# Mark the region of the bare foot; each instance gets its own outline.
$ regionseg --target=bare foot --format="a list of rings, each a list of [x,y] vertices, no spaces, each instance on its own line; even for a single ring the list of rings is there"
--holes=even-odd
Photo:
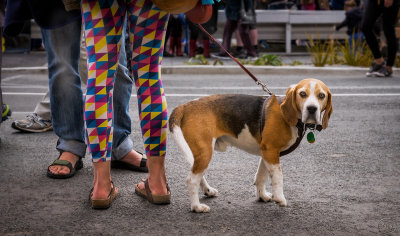
[[[152,194],[157,195],[166,195],[167,193],[167,189],[165,180],[162,178],[150,178],[149,176],[148,180],[150,189]],[[137,185],[139,189],[145,189],[145,185],[143,181],[137,184]]]
[[[149,187],[152,193],[152,194],[159,195],[165,195],[167,194],[166,177],[165,171],[164,160],[166,158],[158,157],[149,157],[147,162],[149,167],[149,172],[148,177]],[[145,189],[145,186],[143,181],[139,183],[138,182],[137,187],[140,189]]]
[[[67,167],[65,166],[55,165],[49,167],[50,172],[57,175],[66,175],[70,173],[70,169]],[[80,158],[76,155],[70,152],[63,152],[60,157],[59,159],[69,161],[72,165],[74,168],[76,163],[79,159]]]
[[[97,182],[94,184],[93,191],[91,197],[91,199],[96,200],[103,199],[107,199],[112,187],[111,181],[107,182],[102,182],[104,183]]]
[[[94,164],[93,162],[94,170],[94,180],[93,191],[91,197],[91,199],[96,200],[103,199],[107,199],[112,187],[111,183],[110,162],[95,162]]]
[[[132,165],[136,166],[140,166],[140,165],[142,158],[142,154],[139,153],[134,150],[132,150],[122,158],[121,157],[120,161],[131,164]],[[146,162],[146,167],[148,167],[148,165]]]

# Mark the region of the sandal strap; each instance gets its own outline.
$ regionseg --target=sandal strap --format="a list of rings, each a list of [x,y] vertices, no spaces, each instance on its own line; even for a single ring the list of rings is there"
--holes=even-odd
[[[63,166],[65,166],[69,168],[70,170],[70,172],[73,168],[71,162],[70,162],[66,160],[64,160],[56,159],[50,166],[58,165]]]
[[[142,158],[140,162],[140,167],[146,167],[147,159],[143,157]]]
[[[147,178],[144,182],[145,186],[147,200],[151,203],[153,203],[153,200],[151,191],[149,187],[148,180]]]
[[[108,196],[108,198],[110,198],[112,194],[113,194],[115,190],[115,186],[112,180],[111,182],[111,188],[110,192]]]

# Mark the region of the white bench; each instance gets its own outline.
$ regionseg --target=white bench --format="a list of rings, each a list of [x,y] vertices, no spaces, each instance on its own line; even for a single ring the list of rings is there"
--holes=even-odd
[[[333,26],[343,21],[345,17],[345,11],[314,11],[292,10],[256,10],[257,18],[257,26],[259,39],[269,40],[284,41],[285,43],[286,53],[291,53],[291,40],[306,39],[311,36],[315,39],[329,39],[333,37],[337,39],[342,39],[346,38],[345,28],[343,28],[337,33],[333,28]],[[220,9],[218,16],[218,29],[214,36],[218,37],[222,37],[224,27],[226,20],[225,12]]]

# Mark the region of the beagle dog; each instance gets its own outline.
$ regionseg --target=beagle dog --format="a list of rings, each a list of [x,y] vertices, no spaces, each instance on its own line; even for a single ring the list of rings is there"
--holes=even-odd
[[[285,97],[277,97],[273,95],[267,98],[259,96],[243,95],[212,95],[180,105],[173,110],[169,120],[169,128],[176,142],[181,149],[183,154],[192,166],[191,171],[187,179],[192,211],[199,212],[206,212],[210,210],[209,206],[200,203],[198,190],[200,185],[205,195],[212,197],[217,195],[217,190],[209,185],[203,175],[209,164],[214,150],[225,151],[228,146],[234,146],[251,154],[262,156],[255,178],[256,195],[259,200],[266,202],[273,200],[281,206],[287,206],[287,202],[283,193],[283,180],[280,165],[280,157],[295,149],[309,126],[314,127],[319,126],[323,129],[327,128],[329,119],[332,113],[332,98],[330,90],[322,81],[315,79],[304,79],[297,84],[287,89]],[[272,194],[266,191],[266,183],[269,177],[271,178]]]

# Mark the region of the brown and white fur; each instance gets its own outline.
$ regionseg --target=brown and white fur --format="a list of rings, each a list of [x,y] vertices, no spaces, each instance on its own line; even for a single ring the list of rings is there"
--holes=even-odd
[[[192,210],[196,212],[206,212],[210,210],[209,206],[200,203],[198,190],[200,186],[206,196],[216,196],[218,191],[209,185],[203,175],[212,157],[213,150],[225,151],[228,146],[234,146],[245,151],[262,157],[255,178],[256,194],[258,199],[268,203],[271,199],[283,206],[287,206],[287,202],[283,193],[283,180],[280,165],[280,152],[286,150],[296,141],[298,134],[296,124],[300,118],[303,123],[322,124],[323,129],[327,128],[329,119],[332,112],[331,92],[322,81],[314,79],[304,79],[297,84],[288,88],[286,92],[286,96],[280,105],[274,94],[265,106],[264,98],[260,96],[242,95],[212,95],[180,105],[173,110],[169,120],[169,127],[176,142],[182,150],[183,154],[192,166],[191,171],[187,179]],[[266,183],[270,176],[273,190],[272,194],[266,191]],[[265,115],[262,116],[262,109],[265,109]],[[263,116],[265,121],[261,122]]]

